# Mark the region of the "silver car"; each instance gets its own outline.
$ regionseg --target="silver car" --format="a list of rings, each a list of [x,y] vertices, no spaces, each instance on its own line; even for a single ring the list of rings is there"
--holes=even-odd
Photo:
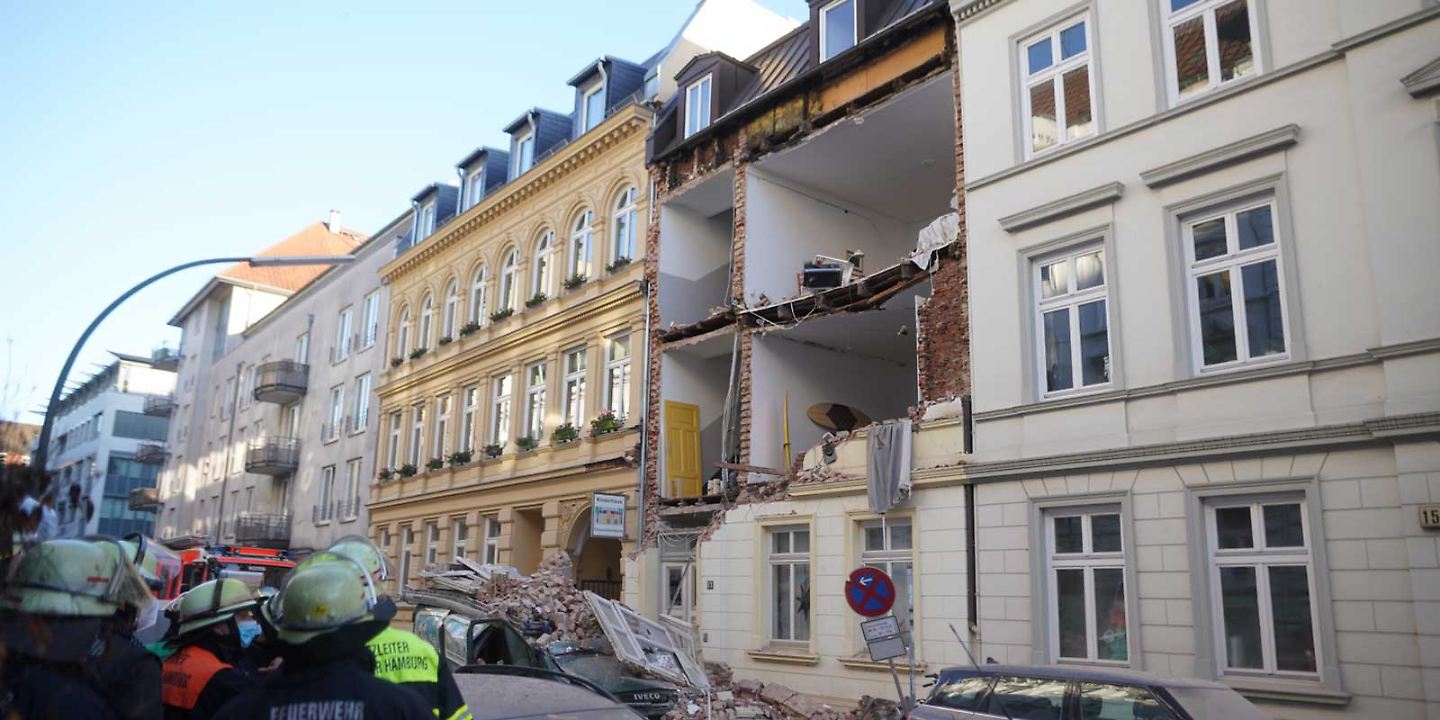
[[[990,665],[948,668],[939,673],[931,695],[911,714],[913,718],[928,720],[992,719],[1027,720],[1271,720],[1269,716],[1226,685],[1210,681],[1161,677],[1141,672],[1068,666]]]

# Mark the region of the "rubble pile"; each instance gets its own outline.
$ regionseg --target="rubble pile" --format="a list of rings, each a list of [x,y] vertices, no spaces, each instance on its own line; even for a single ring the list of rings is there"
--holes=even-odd
[[[553,629],[528,640],[534,646],[541,649],[557,641],[597,641],[605,637],[583,594],[573,581],[573,565],[567,553],[557,552],[545,559],[534,574],[523,576],[504,566],[484,566],[458,558],[459,564],[445,573],[421,573],[436,587],[465,592],[481,603],[520,626],[547,626]]]
[[[780,683],[767,683],[753,679],[734,680],[732,669],[723,664],[706,662],[706,671],[711,684],[709,717],[715,720],[888,720],[899,716],[895,712],[896,703],[866,696],[861,699],[859,709],[851,711],[841,711],[827,704],[819,702]],[[665,716],[665,720],[691,720],[707,717],[702,695],[698,700],[693,698]]]

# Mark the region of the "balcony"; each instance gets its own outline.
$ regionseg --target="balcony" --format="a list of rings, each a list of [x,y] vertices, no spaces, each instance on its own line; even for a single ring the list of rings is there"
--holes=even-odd
[[[177,403],[172,395],[150,395],[145,398],[143,408],[143,414],[150,416],[161,416],[166,417],[171,416],[177,407]]]
[[[294,472],[298,467],[300,456],[300,443],[297,438],[273,437],[251,441],[247,447],[245,458],[245,472],[276,476],[283,476]]]
[[[134,454],[134,459],[138,462],[148,464],[163,464],[170,454],[163,444],[145,443],[138,446]]]
[[[132,511],[144,511],[153,512],[159,510],[160,502],[158,487],[140,487],[130,491],[128,499],[128,509]]]
[[[307,393],[309,365],[288,360],[282,360],[262,364],[256,367],[256,384],[254,390],[254,399],[258,401],[285,404],[297,401]]]
[[[253,546],[280,549],[289,548],[291,515],[280,514],[243,512],[238,514],[234,522],[236,543]]]

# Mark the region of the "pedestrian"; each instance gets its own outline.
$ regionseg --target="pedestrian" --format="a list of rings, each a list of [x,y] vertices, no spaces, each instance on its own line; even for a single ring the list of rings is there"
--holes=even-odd
[[[7,651],[0,655],[0,688],[0,717],[19,720],[50,720],[56,718],[127,718],[129,710],[108,695],[111,690],[101,676],[102,662],[125,624],[134,622],[134,610],[150,601],[148,589],[123,554],[106,549],[105,544],[75,539],[59,539],[33,545],[16,558],[0,596],[0,643]],[[135,697],[143,695],[145,689],[137,687]]]
[[[236,666],[241,662],[247,638],[260,632],[253,616],[256,600],[244,582],[237,579],[225,578],[205,582],[191,589],[180,598],[177,614],[179,625],[176,638],[169,643],[176,651],[164,659],[162,685],[165,720],[195,720],[212,717],[224,705],[256,684],[256,679]]]
[[[215,720],[296,720],[307,718],[433,720],[434,712],[415,693],[374,677],[371,657],[365,652],[365,643],[390,621],[396,611],[393,603],[379,603],[372,584],[358,568],[337,562],[323,562],[298,566],[291,573],[280,594],[267,603],[264,612],[273,628],[282,665],[259,685],[246,692],[221,709]]]
[[[430,644],[411,632],[385,625],[365,645],[375,659],[375,676],[414,690],[436,711],[435,716],[441,720],[470,720],[471,714],[448,667],[440,660],[437,650]],[[368,573],[367,580],[377,587],[388,579],[388,569],[383,554],[365,536],[349,535],[332,544],[327,552],[313,556],[305,562],[324,562],[330,554],[341,556],[357,564]],[[395,602],[387,596],[381,596],[380,600],[393,606]]]

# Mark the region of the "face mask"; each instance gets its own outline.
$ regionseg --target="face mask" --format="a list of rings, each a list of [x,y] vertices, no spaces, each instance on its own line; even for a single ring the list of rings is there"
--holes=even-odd
[[[244,620],[236,623],[242,647],[248,648],[252,643],[255,638],[261,634],[261,627],[257,620]]]

